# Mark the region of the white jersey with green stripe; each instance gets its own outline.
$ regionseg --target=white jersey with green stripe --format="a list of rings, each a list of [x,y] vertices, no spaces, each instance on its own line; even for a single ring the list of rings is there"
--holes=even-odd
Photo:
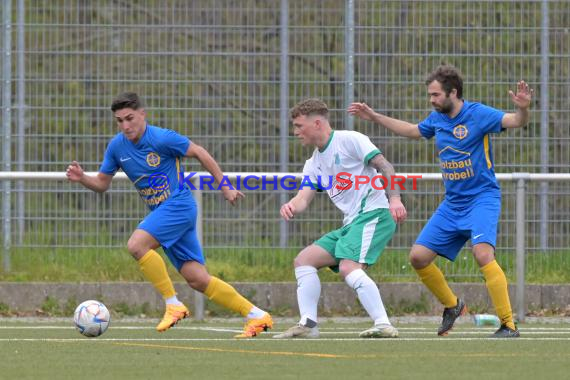
[[[344,214],[343,225],[349,224],[355,217],[361,213],[381,208],[388,208],[389,206],[384,190],[374,189],[371,183],[374,177],[379,175],[375,168],[368,165],[370,160],[381,152],[370,140],[367,136],[355,131],[340,130],[332,132],[326,145],[320,150],[316,148],[311,158],[307,160],[303,169],[303,178],[308,178],[315,187],[325,191],[333,202]],[[377,177],[374,184],[378,188],[383,186]],[[358,178],[360,183],[356,184]]]

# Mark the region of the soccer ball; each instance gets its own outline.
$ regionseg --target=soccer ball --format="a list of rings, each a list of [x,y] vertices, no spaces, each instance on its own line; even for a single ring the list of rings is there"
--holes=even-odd
[[[74,322],[77,330],[83,335],[87,337],[96,337],[101,335],[107,330],[110,320],[110,313],[104,304],[95,300],[87,300],[76,307],[74,314]]]

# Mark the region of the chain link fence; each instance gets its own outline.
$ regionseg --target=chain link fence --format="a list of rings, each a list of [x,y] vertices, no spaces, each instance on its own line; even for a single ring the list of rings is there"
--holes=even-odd
[[[174,129],[207,148],[226,172],[299,172],[311,152],[293,139],[286,109],[306,97],[320,97],[330,105],[332,127],[343,130],[345,125],[368,135],[400,172],[431,173],[439,171],[434,142],[404,140],[370,123],[347,120],[345,109],[351,99],[363,101],[393,117],[418,123],[431,111],[424,85],[425,76],[442,61],[459,66],[465,78],[464,98],[512,111],[508,90],[523,78],[536,90],[530,126],[493,137],[496,171],[566,173],[570,162],[570,3],[566,1],[319,1],[315,0],[229,1],[46,1],[3,0],[2,81],[3,170],[63,172],[70,161],[77,160],[89,171],[98,170],[107,142],[117,131],[109,108],[112,98],[122,91],[136,91],[145,99],[149,123]],[[87,249],[125,251],[127,238],[147,211],[129,184],[116,182],[108,193],[99,195],[65,182],[8,182],[3,189],[5,238],[18,255],[37,249],[81,251]],[[215,191],[204,193],[204,245],[208,257],[246,260],[253,265],[280,265],[299,249],[340,224],[341,216],[324,195],[319,195],[307,213],[287,226],[279,219],[279,205],[293,193],[248,190],[244,203],[232,210]],[[527,192],[527,246],[529,265],[540,265],[552,254],[567,253],[570,242],[570,184],[563,182],[546,184],[530,183]],[[419,189],[403,195],[409,214],[388,248],[398,262],[390,276],[408,276],[407,251],[444,194],[442,183],[420,182]],[[506,254],[514,252],[514,182],[503,186],[503,211],[497,250]],[[467,247],[459,257],[465,264],[446,266],[448,276],[480,276]],[[194,162],[186,161],[185,172],[202,170]],[[504,262],[508,273],[514,273],[509,261]],[[570,269],[570,259],[564,258],[561,264]]]

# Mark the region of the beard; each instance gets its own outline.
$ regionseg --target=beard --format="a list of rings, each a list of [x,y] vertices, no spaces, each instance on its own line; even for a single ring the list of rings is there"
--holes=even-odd
[[[449,98],[445,98],[447,99],[440,105],[433,105],[435,110],[440,113],[447,114],[451,113],[453,110],[453,104]]]

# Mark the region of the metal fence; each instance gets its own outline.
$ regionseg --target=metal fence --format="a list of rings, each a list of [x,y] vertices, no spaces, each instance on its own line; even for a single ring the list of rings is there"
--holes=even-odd
[[[537,91],[530,126],[494,137],[496,172],[566,173],[570,162],[570,1],[318,1],[314,0],[232,1],[193,1],[95,2],[2,0],[2,154],[4,171],[63,171],[70,160],[80,161],[87,170],[97,170],[108,140],[117,132],[108,106],[115,95],[126,90],[136,90],[145,99],[149,122],[179,131],[207,148],[226,171],[299,171],[310,153],[291,138],[287,109],[305,97],[322,97],[332,109],[332,125],[337,128],[353,128],[370,136],[400,172],[438,172],[434,142],[405,140],[367,123],[349,119],[344,110],[352,99],[361,100],[392,116],[417,123],[431,111],[423,83],[427,74],[442,61],[457,65],[465,75],[465,97],[505,110],[513,109],[507,91],[523,78]],[[123,249],[127,238],[146,211],[127,183],[116,183],[108,194],[98,195],[63,182],[3,182],[4,245],[22,249],[80,250],[90,248]],[[340,223],[340,215],[324,197],[319,197],[301,221],[287,225],[279,221],[278,206],[293,194],[250,192],[243,207],[229,211],[215,194],[204,193],[204,242],[206,252],[248,250],[254,255],[253,265],[279,260],[279,253],[301,247]],[[569,183],[532,183],[527,186],[527,251],[543,255],[569,250],[570,188]],[[404,195],[410,216],[392,242],[389,249],[407,251],[444,192],[440,183],[423,183],[418,191]],[[515,189],[513,183],[503,183],[504,204],[498,246],[500,251],[515,251]],[[468,263],[445,268],[450,276],[479,276],[472,259]],[[194,162],[186,162],[186,171],[201,169]],[[563,263],[570,268],[570,258]]]

